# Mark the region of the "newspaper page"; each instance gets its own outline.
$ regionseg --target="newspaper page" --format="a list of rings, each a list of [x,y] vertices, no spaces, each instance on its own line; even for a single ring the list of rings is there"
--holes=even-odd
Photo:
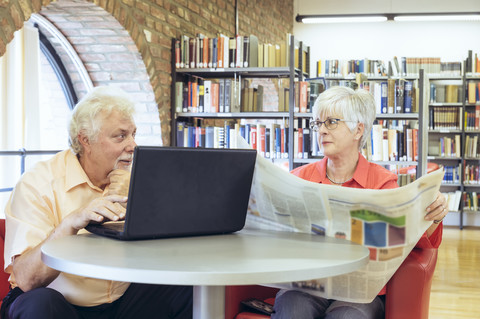
[[[426,209],[435,199],[443,177],[443,170],[438,170],[422,177],[410,184],[394,189],[377,190],[359,189],[320,184],[304,180],[282,169],[258,154],[252,187],[249,209],[245,228],[313,233],[320,235],[343,238],[365,246],[370,250],[370,261],[363,269],[344,275],[307,281],[268,285],[280,288],[298,289],[321,297],[360,303],[369,303],[375,298],[404,260],[427,229],[433,223],[424,220]]]

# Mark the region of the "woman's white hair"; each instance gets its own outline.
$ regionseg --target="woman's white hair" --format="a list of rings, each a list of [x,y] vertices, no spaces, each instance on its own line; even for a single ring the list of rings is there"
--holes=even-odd
[[[108,117],[114,110],[128,118],[133,119],[133,115],[135,110],[135,104],[123,90],[117,87],[109,86],[96,87],[88,93],[78,102],[73,111],[69,126],[69,144],[72,151],[76,154],[83,154],[83,147],[78,139],[80,133],[88,137],[89,141],[95,141],[97,138],[103,123],[103,119],[108,119]]]
[[[363,148],[371,132],[372,126],[376,116],[376,110],[374,98],[371,93],[362,89],[354,90],[348,87],[336,86],[328,89],[319,95],[312,110],[313,119],[319,119],[323,116],[337,116],[344,120],[352,122],[344,122],[353,133],[358,123],[364,123],[364,132],[359,144],[359,151]]]

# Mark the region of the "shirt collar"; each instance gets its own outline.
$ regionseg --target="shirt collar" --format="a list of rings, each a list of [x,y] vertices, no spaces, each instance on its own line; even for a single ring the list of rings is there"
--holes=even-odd
[[[67,150],[67,154],[65,158],[65,165],[66,169],[65,174],[65,191],[69,192],[68,191],[79,185],[86,183],[93,189],[98,191],[103,192],[101,189],[92,184],[92,183],[81,166],[77,156],[70,150]]]
[[[360,153],[359,152],[359,157],[357,166],[353,176],[353,180],[355,180],[358,184],[362,186],[362,188],[367,188],[367,180],[369,168],[369,163],[364,156]]]
[[[367,184],[367,180],[369,167],[369,163],[361,153],[359,153],[359,157],[356,169],[352,178],[353,179],[346,183],[348,184],[354,181],[360,185],[361,187],[366,188]],[[326,176],[327,162],[329,158],[325,157],[323,159],[317,162],[317,169],[315,173],[311,180],[319,183],[332,184]]]

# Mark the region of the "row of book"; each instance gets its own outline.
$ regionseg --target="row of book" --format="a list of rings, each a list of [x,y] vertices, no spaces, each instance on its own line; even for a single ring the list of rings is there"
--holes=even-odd
[[[447,201],[448,209],[451,212],[459,211],[460,209],[460,204],[462,196],[462,192],[458,190],[454,192],[444,192],[442,193],[445,197]]]
[[[480,129],[480,105],[477,105],[473,108],[467,109],[465,112],[465,118],[464,127],[466,131],[479,131]]]
[[[288,159],[289,149],[289,127],[282,123],[236,123],[229,121],[225,121],[224,125],[216,125],[199,122],[195,126],[189,123],[183,122],[177,122],[176,134],[177,140],[177,146],[182,147],[228,148],[237,148],[239,144],[238,140],[241,136],[252,148],[257,150],[261,156],[271,159]],[[300,119],[296,122],[294,129],[294,158],[305,158],[316,157],[321,155],[318,144],[318,133],[310,134],[310,131],[307,119]]]
[[[462,116],[462,108],[458,107],[434,106],[429,108],[429,130],[461,130]]]
[[[461,171],[461,164],[457,164],[459,165],[445,165],[444,168],[445,174],[444,172],[443,184],[456,184],[460,183]]]
[[[417,82],[403,79],[389,79],[386,81],[372,81],[364,80],[360,77],[356,80],[326,80],[326,87],[328,88],[334,86],[347,86],[353,88],[353,89],[362,88],[372,93],[375,101],[377,114],[383,113],[387,114],[402,113],[410,113],[418,111],[418,93]]]
[[[448,85],[443,85],[432,83],[430,85],[430,103],[462,103],[462,85],[456,85],[452,84]]]
[[[478,141],[478,136],[476,133],[474,136],[466,135],[465,140],[464,156],[467,158],[480,158],[480,147],[478,147],[479,139]]]
[[[372,128],[370,139],[368,139],[364,152],[364,154],[368,160],[373,161],[414,161],[418,160],[418,129],[409,127],[405,125],[403,129],[391,128],[386,128],[381,124],[375,124]]]
[[[273,121],[249,123],[244,119],[237,122],[233,120],[227,121],[218,120],[214,123],[204,120],[198,120],[194,124],[180,121],[176,127],[177,146],[216,148],[236,148],[238,144],[238,137],[242,136],[252,148],[258,150],[261,155],[267,158],[277,159],[288,158],[289,142],[289,128],[283,121],[271,122]],[[382,123],[373,126],[371,137],[367,142],[367,146],[362,151],[366,159],[374,161],[411,161],[418,160],[418,130],[404,126],[403,130],[392,128],[383,128]],[[294,120],[293,135],[294,140],[293,149],[294,153],[293,157],[301,159],[310,158],[316,158],[323,155],[318,143],[318,133],[311,131],[309,127],[309,119],[301,118]]]
[[[237,79],[223,78],[206,80],[196,77],[190,77],[184,82],[180,81],[175,84],[175,112],[209,113],[260,112],[268,111],[289,112],[289,83],[288,79],[275,79],[269,82],[269,87],[265,88],[260,82],[253,79]],[[310,112],[310,105],[315,102],[310,95],[313,91],[315,98],[324,90],[323,85],[319,83],[303,81],[298,81],[294,83],[295,89],[295,112],[305,113]],[[269,101],[273,99],[278,108],[264,108],[264,100]]]
[[[221,33],[216,37],[208,37],[202,34],[197,34],[196,38],[184,35],[179,39],[175,39],[175,68],[221,68],[264,67],[288,67],[290,59],[290,46],[294,44],[294,59],[295,67],[308,73],[309,60],[309,56],[308,48],[298,41],[291,43],[291,33],[285,34],[285,40],[277,44],[265,43],[259,43],[258,38],[254,35],[229,37]]]
[[[458,133],[454,137],[448,136],[442,136],[435,140],[430,138],[428,145],[428,156],[454,157],[462,157],[461,150],[461,137]]]
[[[218,37],[210,38],[198,33],[196,37],[191,37],[184,35],[179,39],[175,39],[175,64],[176,68],[211,68],[258,67],[258,39],[255,35],[245,36],[238,35],[234,37],[229,37],[220,33]]]
[[[480,193],[474,192],[463,192],[463,210],[465,211],[478,212],[479,210],[480,197]]]
[[[478,81],[473,81],[469,80],[471,81],[467,81],[467,85],[466,89],[467,89],[466,95],[466,99],[468,103],[472,104],[479,103],[480,101],[480,82]]]
[[[469,49],[466,61],[466,72],[474,74],[475,73],[480,73],[480,55],[477,53],[473,53],[473,51]]]
[[[326,60],[317,60],[317,76],[334,77],[348,77],[358,73],[363,73],[370,77],[374,77],[391,75],[403,77],[408,76],[417,77],[420,69],[424,69],[427,74],[436,75],[461,76],[462,72],[462,61],[448,62],[442,62],[440,57],[401,57],[400,61],[396,56],[390,61],[375,59],[341,60],[336,59]],[[391,66],[391,74],[389,71],[389,66]]]
[[[469,184],[480,185],[480,166],[477,164],[467,164],[465,161],[464,166],[464,176],[463,180],[464,184]]]

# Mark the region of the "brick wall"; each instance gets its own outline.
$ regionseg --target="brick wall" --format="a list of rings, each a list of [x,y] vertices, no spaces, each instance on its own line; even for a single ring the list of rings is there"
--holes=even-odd
[[[219,31],[231,37],[235,32],[235,1],[217,0],[145,0],[141,1],[131,0],[94,0],[93,2],[113,15],[128,32],[142,56],[158,108],[161,126],[163,145],[170,145],[170,107],[171,59],[170,55],[171,38],[185,34],[192,36],[200,32],[210,37],[215,36]],[[258,37],[260,42],[278,43],[285,38],[285,33],[293,31],[293,0],[277,0],[255,1],[237,0],[238,8],[239,34],[245,35],[254,34]],[[0,0],[0,56],[5,52],[6,44],[11,41],[14,31],[22,27],[24,21],[28,20],[32,12],[39,12],[41,7],[49,4],[50,0]],[[108,74],[99,72],[94,75],[96,81],[104,80],[108,81]],[[109,61],[112,63],[110,73],[114,73],[114,68],[125,61]],[[111,54],[108,59],[121,59],[123,54],[119,51],[117,55]],[[87,58],[86,54],[96,54],[91,51],[78,52]],[[84,48],[84,50],[95,50],[95,48]],[[61,4],[63,0],[58,0],[57,4]]]
[[[41,10],[40,14],[55,25],[68,40],[85,66],[94,86],[107,85],[119,86],[131,95],[136,103],[137,143],[147,145],[162,145],[159,115],[154,94],[141,56],[135,44],[129,34],[111,14],[94,4],[83,0],[64,0],[53,2]],[[78,97],[81,98],[86,92],[86,88],[75,70],[73,63],[64,49],[54,40],[50,40],[68,70]]]

